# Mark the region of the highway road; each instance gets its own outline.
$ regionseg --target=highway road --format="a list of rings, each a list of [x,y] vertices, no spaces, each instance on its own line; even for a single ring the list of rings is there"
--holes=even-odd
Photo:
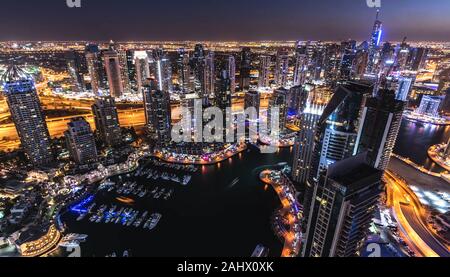
[[[448,249],[437,240],[431,230],[428,229],[425,222],[426,212],[419,200],[415,195],[413,191],[408,188],[407,184],[387,170],[385,177],[386,177],[389,200],[388,205],[392,207],[392,210],[402,233],[411,249],[415,249],[421,255],[427,257],[450,257]]]

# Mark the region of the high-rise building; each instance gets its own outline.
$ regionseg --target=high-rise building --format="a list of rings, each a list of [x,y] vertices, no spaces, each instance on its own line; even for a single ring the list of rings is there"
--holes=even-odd
[[[298,114],[305,108],[308,98],[309,94],[307,88],[307,86],[294,86],[289,89],[289,91],[287,101],[288,109],[289,113]]]
[[[256,109],[258,119],[259,119],[260,107],[260,95],[258,91],[254,90],[250,90],[245,93],[244,106],[245,109],[253,107]]]
[[[340,79],[347,80],[351,79],[353,76],[353,68],[356,57],[356,42],[351,42],[346,41],[341,44],[342,52],[342,56],[340,64],[340,70],[339,75]]]
[[[329,166],[327,170],[321,173],[314,191],[311,209],[315,216],[311,218],[308,224],[306,236],[306,244],[311,246],[303,253],[303,257],[347,257],[358,256],[368,234],[377,203],[384,186],[381,183],[382,171],[373,168],[365,163],[365,154],[345,159]]]
[[[340,52],[341,46],[335,43],[327,44],[325,48],[325,52],[323,77],[326,83],[334,86],[340,76],[341,71],[342,53]]]
[[[110,46],[109,50],[103,52],[103,59],[109,86],[110,95],[116,98],[121,97],[124,91],[122,80],[122,74],[120,66],[119,57],[118,52]]]
[[[209,52],[205,58],[204,71],[204,75],[203,73],[204,78],[205,98],[211,99],[214,98],[215,90],[215,84],[216,76],[215,71],[214,52],[210,51]],[[209,102],[208,100],[207,103]]]
[[[377,12],[375,21],[373,27],[368,50],[368,60],[366,72],[370,74],[371,74],[375,73],[378,65],[379,59],[379,48],[381,44],[382,34],[382,23],[379,19],[379,9]]]
[[[86,45],[85,51],[86,61],[90,77],[90,81],[92,92],[97,96],[104,94],[107,87],[107,79],[105,69],[103,65],[102,59],[102,55],[98,46],[93,44]]]
[[[313,47],[312,58],[311,57],[310,69],[309,69],[311,76],[310,74],[310,79],[313,81],[321,81],[323,73],[325,69],[326,47],[326,46],[323,42],[319,41],[313,46],[309,46],[309,47]]]
[[[305,104],[305,107],[301,110],[300,121],[300,130],[297,134],[294,146],[294,155],[292,173],[292,179],[296,182],[304,186],[310,173],[312,156],[314,148],[314,136],[318,122],[323,112],[325,105],[321,103],[316,103],[311,96]]]
[[[172,92],[172,71],[170,61],[166,56],[162,48],[157,48],[152,51],[152,58],[150,62],[150,74],[154,77],[157,82],[158,88],[159,90],[166,91],[170,93]]]
[[[412,88],[413,83],[413,79],[412,77],[404,76],[400,76],[398,80],[398,86],[396,94],[396,98],[397,100],[406,101],[408,100],[410,92]]]
[[[89,76],[86,59],[84,52],[73,50],[67,51],[67,65],[68,71],[74,81],[74,85],[71,90],[78,92],[85,91],[86,88],[85,83],[85,76]]]
[[[231,99],[232,95],[231,94],[231,80],[226,69],[221,72],[217,87],[217,90],[214,97],[214,103],[217,108],[221,109],[223,117],[224,135],[224,140],[225,140],[227,132],[229,129],[227,125],[226,116],[227,108],[231,108],[232,104]]]
[[[328,116],[320,121],[321,125],[319,125],[320,131],[318,134],[320,142],[316,145],[321,148],[315,153],[321,155],[314,168],[313,176],[318,177],[319,173],[327,168],[330,164],[348,157],[352,156],[354,149],[360,122],[360,115],[364,107],[365,100],[372,94],[373,86],[368,84],[352,82],[349,81],[338,87],[326,108],[323,115]]]
[[[281,49],[278,49],[276,58],[275,79],[276,85],[280,87],[287,87],[289,68],[289,54],[288,50],[284,48],[279,48]]]
[[[368,53],[368,46],[367,42],[362,42],[358,47],[356,51],[356,54],[352,71],[353,71],[353,77],[355,77],[359,79],[362,79],[366,71],[369,56]]]
[[[397,137],[401,123],[402,117],[406,102],[400,100],[396,100],[394,91],[386,90],[380,90],[377,97],[368,98],[364,107],[360,122],[361,122],[356,143],[355,154],[359,153],[368,152],[368,163],[373,167],[383,171],[387,168]]]
[[[328,169],[329,165],[352,156],[354,152],[355,145],[360,122],[359,118],[365,103],[365,99],[371,95],[373,90],[373,86],[368,84],[352,82],[348,81],[338,86],[330,101],[325,108],[320,119],[317,121],[317,125],[314,136],[314,149],[309,170],[310,170],[307,180],[303,203],[304,209],[304,230],[306,230],[305,224],[309,224],[309,221],[316,218],[315,210],[311,210],[311,204],[313,200],[314,191],[317,186],[320,175]],[[310,252],[311,244],[310,239],[303,247],[303,251]]]
[[[285,130],[286,129],[287,105],[288,90],[284,88],[275,89],[269,101],[268,109],[267,114],[267,118],[268,126],[271,126],[273,114],[272,113],[272,108],[278,108],[279,110],[278,120],[279,124],[279,128],[280,132]]]
[[[438,96],[423,95],[419,106],[416,110],[416,113],[423,115],[432,116],[437,116],[439,113],[440,108],[443,98],[444,97]]]
[[[1,79],[4,91],[13,122],[15,126],[20,139],[21,145],[29,160],[36,165],[45,165],[53,161],[53,157],[50,137],[44,115],[41,106],[37,92],[35,88],[33,79],[20,68],[15,65],[12,65],[7,68]]]
[[[132,90],[130,80],[128,65],[128,62],[127,51],[121,50],[118,51],[119,64],[122,86],[124,90],[124,92],[130,93]]]
[[[294,86],[300,86],[305,84],[307,78],[308,68],[308,62],[309,64],[308,57],[306,51],[306,47],[300,47],[302,48],[297,48],[295,59],[296,57],[296,60],[294,72]]]
[[[205,51],[202,44],[196,44],[193,55],[190,60],[191,76],[191,82],[194,86],[194,90],[197,94],[203,101],[204,103],[207,102],[208,96],[205,92],[205,76],[204,78],[205,71],[204,66],[205,68]]]
[[[259,74],[258,87],[262,88],[269,87],[270,83],[270,71],[271,61],[271,57],[267,55],[261,55],[259,59]]]
[[[241,91],[247,91],[250,87],[250,82],[251,62],[252,64],[251,57],[251,49],[248,47],[244,47],[241,52],[241,60],[240,69],[239,86]]]
[[[68,124],[68,130],[64,133],[67,147],[69,151],[71,157],[76,163],[81,165],[97,161],[97,150],[93,133],[89,124],[84,118],[80,117],[71,120]]]
[[[236,90],[236,65],[235,58],[233,55],[229,55],[227,61],[227,68],[228,74],[230,78],[231,82],[231,89],[232,95],[234,95]]]
[[[121,132],[116,105],[113,97],[102,97],[96,99],[94,104],[92,107],[92,111],[94,115],[96,129],[100,136],[103,142],[107,145],[111,146],[115,146],[119,145],[122,141]]]
[[[408,44],[406,43],[406,39],[405,37],[403,41],[396,49],[396,62],[395,67],[397,71],[403,71],[407,69],[408,59],[410,56],[410,48]]]
[[[150,69],[149,65],[148,56],[146,52],[144,51],[135,51],[134,56],[135,61],[136,79],[138,93],[143,93],[143,89],[144,83],[149,77],[150,79]]]
[[[171,138],[171,115],[170,96],[168,91],[162,91],[158,89],[158,86],[154,80],[146,80],[144,87],[144,91],[143,95],[144,99],[144,109],[146,121],[146,126],[149,133],[151,139],[156,140],[157,142],[162,144],[170,142]]]
[[[135,58],[134,51],[130,50],[126,50],[125,52],[127,61],[127,68],[128,78],[129,82],[130,92],[136,92],[138,91],[137,84],[136,67],[135,62]]]
[[[412,49],[411,53],[411,57],[409,61],[409,65],[408,66],[410,70],[417,71],[424,68],[425,67],[425,63],[428,55],[428,51],[429,51],[427,48],[420,47]]]
[[[189,53],[183,48],[179,48],[178,51],[177,67],[178,75],[178,83],[180,87],[180,91],[183,93],[188,93],[194,90],[194,88],[190,86],[189,77],[190,70],[189,67]]]
[[[215,95],[215,105],[222,110],[224,115],[225,115],[226,108],[232,107],[231,106],[231,80],[228,74],[228,70],[222,70],[221,74],[217,88],[218,90]]]

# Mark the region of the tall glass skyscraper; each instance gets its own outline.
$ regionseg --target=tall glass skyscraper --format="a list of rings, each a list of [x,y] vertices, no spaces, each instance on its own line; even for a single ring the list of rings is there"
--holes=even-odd
[[[114,48],[110,47],[109,50],[103,52],[103,59],[109,86],[109,91],[111,96],[117,98],[121,97],[124,91],[124,88],[122,80],[122,74],[120,66],[119,56],[117,51]]]
[[[304,207],[304,226],[303,230],[306,230],[306,242],[303,248],[303,253],[309,253],[312,245],[312,240],[308,238],[311,234],[310,232],[311,220],[315,220],[317,216],[317,207],[320,203],[315,201],[320,177],[328,168],[332,164],[336,162],[347,158],[353,156],[360,120],[360,115],[365,103],[365,99],[371,95],[373,90],[373,86],[369,84],[352,82],[348,81],[337,88],[330,101],[323,111],[321,118],[317,121],[317,125],[314,136],[314,150],[311,158],[310,171],[307,180],[303,203]]]
[[[289,68],[289,53],[287,49],[281,48],[282,49],[278,49],[277,54],[276,60],[275,77],[275,81],[277,86],[282,87],[287,87]]]
[[[66,140],[66,144],[68,149],[70,153],[71,158],[78,164],[82,165],[97,161],[98,157],[97,152],[94,136],[92,132],[91,128],[88,122],[84,118],[80,117],[71,120],[68,124],[68,130],[63,134]]]
[[[171,141],[171,117],[170,96],[168,91],[163,91],[159,89],[157,83],[153,80],[147,80],[144,86],[144,91],[143,95],[144,99],[144,109],[146,121],[147,130],[151,139],[159,143],[163,144],[167,143]]]
[[[231,81],[231,91],[234,96],[236,89],[236,65],[235,58],[233,55],[229,55],[227,61],[227,70],[229,77]]]
[[[261,55],[259,59],[259,74],[258,87],[262,88],[269,87],[270,83],[270,73],[271,57],[267,55]]]
[[[113,97],[103,97],[96,99],[94,104],[92,107],[92,111],[94,115],[96,129],[105,144],[111,146],[115,146],[120,144],[122,140],[121,137],[121,132],[116,105]]]
[[[386,90],[380,90],[377,97],[372,97],[367,99],[361,117],[361,123],[359,128],[355,151],[355,154],[358,153],[368,152],[368,161],[371,166],[380,170],[386,170],[395,144],[401,123],[402,117],[406,102],[400,100],[396,100],[394,91]]]
[[[366,70],[366,73],[370,74],[374,74],[376,71],[378,65],[379,59],[379,48],[381,44],[382,36],[382,23],[379,19],[379,11],[378,9],[376,16],[375,22],[374,23],[370,40],[369,45],[368,58],[368,62]]]
[[[157,48],[152,51],[151,59],[149,64],[151,69],[150,74],[154,77],[158,84],[158,89],[163,91],[172,92],[172,69],[170,64],[170,60],[166,56],[163,49]]]
[[[102,54],[98,46],[94,44],[88,44],[85,49],[86,61],[90,77],[90,81],[92,92],[97,96],[103,95],[108,86],[107,82],[108,82],[106,75],[105,68],[103,64],[102,58]]]
[[[36,165],[44,165],[52,162],[54,158],[52,153],[50,136],[48,130],[37,92],[35,88],[33,79],[20,68],[14,64],[8,67],[1,79],[9,109],[23,148],[29,160]]]
[[[251,60],[251,49],[248,47],[244,47],[241,52],[240,76],[239,81],[239,86],[241,91],[246,91],[248,90],[250,86],[250,82]]]
[[[381,182],[382,171],[376,169],[365,163],[366,156],[362,154],[357,156],[348,158],[331,165],[326,171],[321,173],[315,189],[312,207],[314,215],[308,223],[306,242],[307,247],[302,254],[306,257],[349,257],[358,256],[368,234],[371,221],[374,214],[376,205],[383,189]]]

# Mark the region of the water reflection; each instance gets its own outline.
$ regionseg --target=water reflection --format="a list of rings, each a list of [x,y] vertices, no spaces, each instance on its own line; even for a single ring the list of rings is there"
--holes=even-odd
[[[444,171],[441,167],[428,158],[427,152],[428,148],[433,145],[448,141],[450,134],[450,126],[438,126],[430,124],[414,122],[404,119],[402,122],[394,151],[397,154],[409,158],[416,163],[423,166],[431,171],[438,172]]]

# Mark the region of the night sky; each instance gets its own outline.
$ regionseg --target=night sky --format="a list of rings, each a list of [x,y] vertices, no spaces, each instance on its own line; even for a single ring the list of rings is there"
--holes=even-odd
[[[337,40],[352,38],[359,40],[368,39],[375,15],[375,9],[367,7],[366,0],[82,0],[82,8],[68,8],[65,0],[1,0],[0,5],[1,12],[0,21],[0,40],[106,40],[113,39],[118,41],[131,40],[286,40],[308,39]],[[382,0],[381,19],[384,24],[385,40],[400,40],[406,35],[410,41],[425,40],[450,41],[450,0]]]

